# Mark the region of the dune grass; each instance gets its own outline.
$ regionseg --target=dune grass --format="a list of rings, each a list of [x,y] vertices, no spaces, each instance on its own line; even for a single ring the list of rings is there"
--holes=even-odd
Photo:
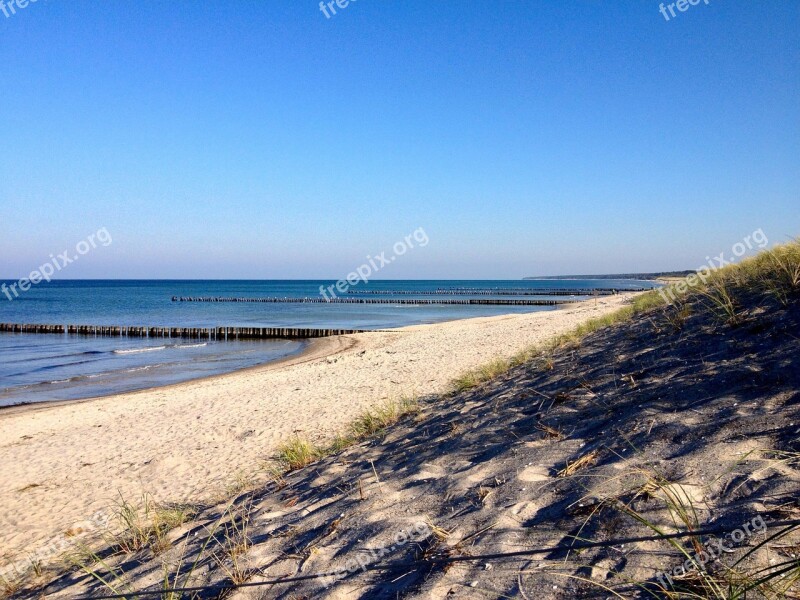
[[[109,557],[128,556],[147,551],[156,557],[171,548],[169,533],[198,514],[195,506],[157,503],[151,495],[145,493],[137,501],[132,502],[120,496],[111,512],[113,526],[101,533],[100,540],[109,551]],[[32,555],[30,565],[24,572],[15,572],[13,577],[0,577],[0,598],[10,597],[38,581],[40,584],[45,572],[51,575],[63,573],[65,569],[75,569],[83,571],[102,582],[105,587],[117,593],[123,588],[121,574],[109,565],[108,561],[92,549],[87,541],[71,540],[71,546],[57,556],[48,564]],[[101,568],[106,575],[98,578],[92,568]]]
[[[606,570],[607,576],[602,583],[591,577],[563,574],[568,577],[605,591],[618,598],[638,597],[671,600],[745,600],[752,597],[774,600],[795,598],[800,577],[797,536],[800,526],[791,525],[769,530],[765,519],[742,514],[742,526],[732,525],[729,530],[718,535],[692,535],[664,540],[663,545],[670,549],[673,560],[665,564],[666,569],[651,576],[648,580],[632,579],[615,570]],[[706,489],[702,486],[671,480],[654,465],[648,464],[605,479],[603,485],[613,480],[632,479],[622,490],[603,497],[586,519],[585,526],[591,518],[607,523],[619,522],[605,510],[610,509],[645,527],[658,535],[680,532],[692,533],[705,527],[700,515],[708,510],[707,503],[689,490],[693,487]],[[800,465],[800,452],[753,451],[751,458],[758,458],[767,464],[767,470],[782,464]],[[647,514],[636,508],[639,497],[654,500],[660,505],[661,511],[646,507]],[[728,536],[737,529],[747,541],[743,544],[732,542]],[[714,539],[728,539],[727,549],[722,553]],[[768,551],[777,551],[783,555],[782,559],[770,559]],[[634,453],[646,458],[640,449],[632,446]],[[639,592],[634,596],[630,595],[631,586]],[[795,509],[791,516],[800,515]]]
[[[22,578],[17,575],[19,574],[13,574],[15,575],[10,577],[4,576],[0,576],[0,598],[8,598],[12,596],[17,592],[22,589],[23,585]]]
[[[709,552],[708,538],[699,536],[682,540],[671,539],[666,542],[674,550],[681,561],[693,567],[683,577],[672,579],[664,575],[650,582],[638,582],[637,586],[651,597],[673,600],[744,600],[756,592],[763,598],[791,598],[786,594],[800,579],[800,561],[795,558],[780,562],[756,560],[756,554],[769,548],[774,549],[779,542],[786,541],[800,529],[796,526],[789,526],[773,532],[759,531],[749,543],[749,547],[730,566],[714,561],[705,561],[701,558]],[[674,530],[691,532],[702,527],[698,516],[700,509],[690,495],[685,493],[680,485],[671,483],[661,475],[653,472],[640,492],[661,500],[670,516]],[[616,502],[618,509],[658,534],[666,533],[662,525],[658,525],[633,508],[633,503]]]
[[[192,518],[196,513],[196,509],[187,505],[177,505],[159,504],[148,494],[144,494],[140,503],[132,503],[120,497],[115,510],[115,517],[119,527],[119,531],[110,535],[110,545],[127,554],[132,554],[148,548],[152,551],[154,555],[158,555],[170,546],[167,536],[169,532]]]
[[[579,345],[582,339],[592,333],[629,320],[635,316],[671,303],[674,308],[666,313],[665,320],[674,330],[680,331],[691,312],[690,302],[695,300],[715,315],[719,321],[731,325],[739,325],[742,321],[740,297],[744,294],[761,294],[765,299],[773,299],[783,306],[800,295],[800,238],[762,252],[737,264],[729,265],[703,276],[691,275],[664,288],[663,293],[653,290],[635,296],[631,303],[609,314],[588,320],[570,331],[554,338],[544,345],[530,347],[510,358],[497,358],[486,364],[453,378],[451,393],[459,393],[472,389],[501,375],[513,368],[537,358],[546,358],[549,353],[560,348]]]
[[[733,325],[740,324],[743,316],[740,312],[742,304],[740,300],[743,294],[760,296],[763,301],[772,300],[785,307],[800,295],[800,239],[795,239],[787,243],[776,246],[744,260],[740,263],[688,277],[684,280],[672,284],[665,289],[665,295],[673,298],[698,299],[723,322]]]
[[[413,397],[402,397],[398,399],[390,399],[366,409],[349,425],[345,433],[337,435],[333,440],[326,444],[318,444],[304,436],[296,435],[280,445],[275,456],[284,472],[300,469],[325,457],[335,454],[356,443],[375,435],[409,415],[418,413],[420,409],[419,401]],[[271,479],[276,480],[274,466],[271,470]]]
[[[189,541],[194,537],[187,533],[183,538],[182,546],[174,564],[164,561],[162,565],[162,591],[159,597],[163,600],[177,600],[186,597],[182,592],[170,591],[175,588],[187,587],[197,583],[199,568],[205,558],[214,551],[210,557],[232,581],[244,582],[251,574],[244,561],[244,556],[250,548],[249,526],[252,503],[248,501],[237,510],[231,501],[221,513],[213,526],[205,529],[203,542],[196,552],[193,561],[189,564],[187,550]],[[118,546],[107,559],[87,546],[82,544],[68,558],[71,566],[86,574],[108,592],[123,597],[137,598],[141,595],[132,589],[129,573],[124,570],[127,565],[120,557],[125,555]],[[147,529],[140,521],[147,522],[142,513],[125,502],[123,519],[133,522],[132,527],[138,535]],[[169,510],[162,518],[176,527],[182,522],[187,513]]]
[[[232,504],[228,508],[228,520],[222,528],[222,538],[219,549],[211,556],[221,570],[234,585],[240,585],[249,579],[254,574],[254,570],[249,567],[247,560],[247,554],[252,545],[250,530],[251,514],[253,510],[252,498],[250,498],[235,510]]]
[[[323,455],[320,447],[306,438],[296,434],[294,437],[283,443],[279,446],[276,455],[277,460],[283,465],[287,471],[296,470],[304,467],[316,461]]]
[[[537,358],[542,359],[547,363],[547,359],[550,353],[560,348],[576,345],[585,337],[594,332],[627,320],[637,314],[658,306],[664,305],[667,301],[656,291],[649,291],[634,297],[630,304],[623,307],[618,310],[603,316],[590,319],[568,332],[555,337],[547,343],[530,347],[509,358],[497,358],[482,366],[465,372],[453,379],[451,385],[451,393],[459,393],[472,389],[497,377],[504,374],[514,367],[529,363]]]
[[[365,410],[350,426],[351,437],[355,440],[360,440],[378,433],[387,427],[396,423],[405,416],[419,411],[419,402],[414,398],[403,397],[398,400],[391,400]]]
[[[460,392],[469,390],[486,381],[492,380],[506,372],[515,365],[514,359],[504,359],[498,358],[476,369],[468,371],[453,380],[453,392]]]

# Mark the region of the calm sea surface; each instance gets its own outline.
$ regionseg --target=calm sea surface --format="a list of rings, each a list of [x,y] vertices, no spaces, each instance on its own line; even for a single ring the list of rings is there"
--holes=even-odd
[[[43,282],[10,301],[0,294],[0,322],[39,324],[134,326],[203,327],[227,326],[377,329],[474,317],[548,310],[553,307],[306,304],[236,303],[172,303],[172,296],[301,297],[320,297],[319,287],[332,285],[334,281],[110,281],[92,280]],[[240,369],[302,352],[304,342],[281,340],[227,342],[165,339],[108,338],[0,333],[0,406],[32,402],[86,398],[162,385]],[[589,292],[595,287],[624,289],[655,286],[650,282],[607,280],[424,281],[375,281],[352,288],[356,290],[399,290],[418,292],[447,288],[579,288]],[[447,299],[451,296],[417,296],[412,293],[395,296],[402,299],[423,298]],[[377,299],[393,295],[369,295]]]

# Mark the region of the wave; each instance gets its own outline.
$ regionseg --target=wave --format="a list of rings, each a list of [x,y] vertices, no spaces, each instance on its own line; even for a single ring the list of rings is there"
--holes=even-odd
[[[138,367],[133,367],[125,370],[126,373],[131,373],[143,371],[146,371],[152,368],[156,368],[164,365],[160,362],[159,364],[147,365],[142,366]]]
[[[76,366],[90,363],[95,362],[90,360],[79,360],[77,361],[47,365],[33,369],[28,371],[34,373],[41,372],[68,367],[72,367]],[[22,375],[28,372],[24,372],[23,372],[15,375]]]
[[[98,374],[89,374],[87,375],[79,375],[71,377],[64,379],[60,379],[45,381],[41,381],[34,384],[23,386],[18,386],[17,390],[29,387],[42,386],[76,382],[79,381],[83,381],[101,376]]]
[[[208,346],[204,341],[203,343],[187,344],[176,344],[130,349],[116,349],[111,352],[114,354],[123,355],[159,351],[167,349],[174,349],[195,348]]]
[[[95,379],[103,377],[107,378],[126,373],[131,373],[148,370],[152,368],[163,366],[163,363],[148,365],[126,369],[117,370],[100,373],[78,375],[61,379],[47,380],[26,384],[8,387],[0,389],[0,394],[5,393],[16,392],[23,390],[40,388],[53,385],[68,384]]]
[[[167,346],[157,346],[155,347],[151,347],[131,349],[119,349],[113,350],[112,354],[123,354],[121,355],[130,354],[134,354],[148,352],[158,351],[163,350],[167,348]]]

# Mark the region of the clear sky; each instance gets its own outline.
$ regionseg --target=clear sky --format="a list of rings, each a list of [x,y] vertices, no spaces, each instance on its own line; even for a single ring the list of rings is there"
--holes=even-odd
[[[773,243],[800,233],[800,3],[795,0],[703,0],[666,21],[656,1],[356,0],[327,19],[316,0],[129,0],[39,0],[0,18],[0,277],[20,277],[104,226],[114,239],[63,270],[63,278],[339,278],[421,226],[431,240],[382,270],[381,278],[510,278],[543,274],[627,272],[695,268],[760,227]]]

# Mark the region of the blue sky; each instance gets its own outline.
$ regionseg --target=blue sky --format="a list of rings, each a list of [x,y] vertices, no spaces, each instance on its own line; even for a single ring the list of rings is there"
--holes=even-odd
[[[327,20],[315,0],[207,1],[38,0],[7,18],[0,12],[0,277],[20,277],[104,226],[114,239],[63,271],[62,277],[181,278],[339,278],[421,226],[431,241],[381,271],[381,278],[512,278],[538,274],[629,272],[697,267],[760,227],[773,243],[800,233],[800,2],[790,1],[709,0],[665,21],[657,2],[426,0],[357,0]]]

